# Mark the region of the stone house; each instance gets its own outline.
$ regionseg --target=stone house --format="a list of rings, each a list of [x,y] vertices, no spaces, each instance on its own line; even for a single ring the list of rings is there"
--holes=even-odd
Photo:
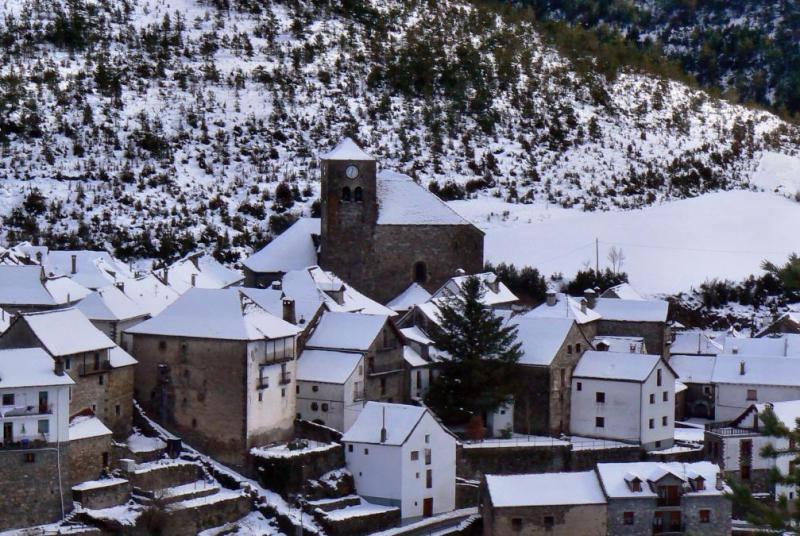
[[[526,535],[605,536],[607,512],[606,499],[595,471],[580,472],[503,475],[485,475],[481,487],[480,511],[483,519],[483,536],[504,536],[514,534]]]
[[[20,265],[6,266],[0,265],[0,307],[10,314],[48,310],[65,307],[78,301],[91,291],[86,289],[66,278],[47,278],[44,271],[40,266],[28,265]]]
[[[292,324],[271,314],[246,295],[242,289],[203,289],[195,287],[189,290],[160,314],[128,330],[124,336],[131,351],[139,361],[135,386],[137,399],[156,420],[192,444],[223,462],[245,467],[250,448],[292,437],[295,412],[296,335],[300,330]]]
[[[684,393],[684,405],[681,412],[687,417],[694,417],[708,419],[715,419],[715,387],[712,381],[715,360],[714,356],[700,355],[672,355],[669,362],[679,377],[679,381],[687,387]]]
[[[434,417],[425,407],[368,402],[353,425],[342,437],[347,467],[353,476],[357,493],[370,502],[400,508],[402,518],[406,521],[450,511],[455,508],[456,456],[456,440]]]
[[[172,264],[164,270],[165,277],[170,287],[180,294],[184,293],[194,287],[216,289],[227,288],[241,284],[244,277],[239,271],[226,267],[209,254],[197,252],[187,255]]]
[[[38,347],[44,349],[58,365],[74,380],[75,384],[71,389],[70,404],[70,414],[73,415],[85,409],[90,409],[113,431],[117,439],[124,439],[130,434],[133,411],[133,388],[135,360],[98,329],[77,309],[70,308],[42,312],[21,314],[0,337],[0,348],[25,348]]]
[[[523,354],[518,364],[520,379],[520,390],[515,394],[514,417],[514,430],[519,433],[553,435],[569,433],[570,425],[572,378],[573,372],[582,354],[591,348],[590,340],[584,334],[582,327],[572,318],[529,317],[525,315],[511,318],[509,323],[517,328],[517,340],[521,343]]]
[[[597,463],[596,471],[607,499],[607,533],[619,536],[650,534],[678,534],[729,535],[731,531],[731,503],[725,495],[731,491],[723,482],[719,466],[708,462],[682,463],[633,462],[629,463]]]
[[[110,285],[96,290],[81,300],[76,306],[96,327],[118,345],[122,343],[122,333],[127,329],[149,318],[150,314],[140,305],[135,302],[123,292],[124,282],[116,285]]]
[[[433,295],[418,283],[412,283],[404,291],[387,303],[387,307],[401,315],[405,315],[410,309],[419,304],[429,301]]]
[[[667,359],[669,355],[669,344],[671,340],[670,327],[667,322],[668,318],[669,303],[664,300],[625,299],[609,298],[599,298],[594,301],[589,297],[588,306],[598,313],[601,317],[598,324],[598,334],[602,336],[643,337],[647,348],[650,353],[661,355]]]
[[[364,355],[360,353],[307,349],[299,356],[297,368],[297,418],[307,420],[345,432],[349,429],[358,417],[365,402],[365,376]]]
[[[657,355],[586,351],[580,359],[572,375],[572,385],[570,431],[574,435],[639,443],[645,450],[656,450],[671,447],[674,441],[674,398],[676,374],[666,361]]]
[[[512,305],[517,303],[519,300],[497,276],[492,272],[487,272],[471,275],[465,274],[463,270],[459,270],[457,274],[449,279],[437,290],[432,294],[431,299],[437,299],[441,298],[446,299],[450,297],[460,295],[464,284],[469,277],[475,277],[479,280],[483,294],[482,298],[482,302],[493,309],[510,309]]]
[[[0,530],[24,527],[58,521],[71,507],[69,464],[59,464],[61,456],[66,458],[68,450],[69,389],[75,383],[46,352],[39,348],[0,350],[0,419],[3,428],[0,446],[0,509]]]
[[[761,337],[773,334],[800,334],[800,312],[796,311],[790,311],[780,316],[779,318],[759,332],[755,337]]]
[[[112,431],[108,428],[89,410],[84,411],[72,417],[69,424],[69,462],[71,486],[82,482],[96,480],[102,475],[109,472],[111,467]]]
[[[357,353],[364,357],[366,373],[364,384],[366,400],[392,402],[405,402],[408,391],[407,384],[407,368],[403,353],[403,338],[389,316],[338,312],[328,312],[323,315],[314,332],[306,343],[305,349],[324,350],[338,352]]]

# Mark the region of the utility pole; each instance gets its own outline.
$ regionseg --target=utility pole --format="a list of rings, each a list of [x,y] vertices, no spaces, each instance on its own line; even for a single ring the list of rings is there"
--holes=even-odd
[[[596,237],[595,243],[596,257],[596,274],[598,278],[599,276],[599,238]]]

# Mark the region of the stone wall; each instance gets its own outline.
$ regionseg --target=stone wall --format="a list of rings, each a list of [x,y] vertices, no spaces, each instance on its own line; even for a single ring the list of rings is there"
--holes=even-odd
[[[532,535],[575,536],[606,536],[606,504],[597,505],[551,506],[504,508],[493,508],[492,515],[483,519],[484,535],[501,536],[516,534],[523,536]],[[520,530],[516,530],[512,525],[514,518],[521,522]],[[546,526],[545,517],[552,517],[553,523],[551,527]]]
[[[294,422],[295,437],[326,443],[340,442],[343,434],[337,430],[305,420],[297,419]]]
[[[400,521],[400,508],[391,510],[378,512],[370,514],[337,519],[331,518],[324,515],[317,516],[317,520],[325,530],[325,533],[331,536],[360,536],[370,534],[399,525]]]
[[[725,536],[731,534],[732,518],[731,511],[732,503],[727,498],[718,496],[714,497],[693,496],[683,498],[682,503],[683,518],[686,534],[701,534],[705,536]],[[701,523],[699,511],[705,509],[710,511],[710,519],[708,523]]]
[[[291,456],[279,456],[251,455],[251,463],[253,470],[262,486],[284,495],[300,492],[308,480],[316,479],[328,472],[346,466],[343,445],[333,444],[328,448],[320,450],[299,451]]]
[[[645,342],[646,349],[648,354],[661,355],[667,359],[669,356],[667,344],[669,340],[669,330],[665,322],[637,322],[619,321],[600,319],[598,325],[598,335],[616,336],[625,337],[643,337]]]
[[[189,462],[179,463],[174,462],[167,465],[155,465],[145,468],[138,467],[132,472],[125,474],[125,478],[129,480],[132,486],[146,492],[156,491],[195,481],[203,477],[202,469],[198,465]]]
[[[701,534],[705,536],[721,536],[731,534],[731,502],[723,496],[684,496],[681,500],[681,520],[685,527],[683,534]],[[650,536],[653,532],[653,525],[654,513],[657,507],[656,498],[619,499],[611,499],[608,503],[608,533],[617,536]],[[700,523],[699,512],[702,508],[710,510],[710,523]],[[634,513],[633,525],[624,525],[624,515],[625,511]],[[675,509],[663,509],[666,511]]]
[[[597,463],[633,462],[645,460],[645,451],[641,448],[637,446],[630,447],[587,449],[575,450],[571,451],[569,467],[569,471],[582,471],[593,470]]]
[[[653,496],[649,498],[621,499],[609,499],[607,507],[607,522],[608,534],[623,536],[650,536],[653,532],[653,512],[656,506],[656,500]],[[624,512],[634,512],[633,523],[629,525],[624,524]]]
[[[244,467],[247,455],[245,425],[246,414],[245,373],[246,344],[242,342],[136,334],[132,338],[132,354],[139,362],[136,368],[135,396],[148,415],[189,443],[223,463]],[[160,369],[159,364],[167,365]]]
[[[407,386],[408,380],[407,365],[403,356],[403,346],[398,333],[392,326],[389,319],[384,331],[389,340],[389,344],[384,348],[383,335],[378,336],[365,356],[365,395],[367,400],[387,402],[402,403],[406,401],[408,390]],[[374,372],[371,372],[370,363],[374,363]]]
[[[43,449],[31,449],[0,450],[0,530],[24,527],[55,522],[62,518],[62,498],[65,511],[69,512],[72,508],[72,501],[68,457],[70,448],[65,444],[58,447],[52,445]],[[59,466],[61,474],[59,479]]]
[[[102,474],[105,467],[104,461],[110,465],[112,457],[111,452],[111,435],[99,436],[70,441],[69,454],[70,486],[86,481],[98,479]],[[103,459],[105,454],[108,459]]]
[[[131,493],[131,487],[130,482],[124,479],[109,479],[102,484],[91,487],[83,487],[73,488],[73,499],[81,504],[82,507],[89,509],[102,509],[126,503],[130,499]]]
[[[456,454],[457,460],[457,477],[475,480],[486,474],[538,473],[549,472],[569,471],[570,446],[495,447],[478,447],[466,448],[462,445],[458,445]]]
[[[99,418],[112,430],[115,439],[122,441],[126,439],[131,433],[133,414],[133,397],[136,365],[114,368],[109,374],[104,412]]]
[[[542,366],[535,366],[519,365],[517,371],[520,389],[515,396],[514,413],[514,431],[518,433],[547,435],[549,431],[550,397],[550,371],[548,367]]]

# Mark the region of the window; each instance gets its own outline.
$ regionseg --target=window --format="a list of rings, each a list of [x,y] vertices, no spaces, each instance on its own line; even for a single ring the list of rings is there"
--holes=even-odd
[[[417,461],[419,458],[419,451],[411,451],[410,456],[411,461]]]
[[[667,416],[663,416],[662,419],[662,426],[667,426],[668,424],[668,418]]]
[[[520,518],[512,518],[511,521],[511,527],[513,531],[519,532],[522,530],[523,524],[522,519]]]
[[[41,419],[43,420],[38,420],[38,433],[43,434],[48,434],[49,432],[49,420],[47,419]]]
[[[554,527],[555,523],[554,516],[550,515],[546,515],[543,519],[543,523],[546,531],[552,531]]]
[[[368,448],[364,448],[364,454],[367,455],[369,454],[369,450]]]
[[[98,376],[98,383],[99,385],[103,385],[104,383],[104,377],[102,374]]]
[[[296,394],[299,394],[300,392],[300,387],[298,383],[296,386]]]
[[[703,393],[710,396],[712,393],[711,386],[703,386]]]
[[[413,272],[414,274],[414,281],[418,283],[425,283],[427,280],[427,267],[425,263],[420,261],[415,263]]]
[[[639,478],[635,478],[630,482],[631,486],[631,490],[634,492],[641,492],[642,490],[642,485],[641,487],[642,482]]]
[[[359,203],[363,201],[363,191],[361,187],[356,187],[354,191],[354,201]]]
[[[425,464],[427,465],[431,465],[432,461],[432,453],[431,449],[427,448],[426,448],[424,453],[425,455]]]
[[[65,357],[65,370],[70,370],[71,366],[71,358],[67,357],[66,359]]]
[[[93,366],[94,364],[94,370],[99,370],[100,366],[100,357],[99,353],[94,353],[93,359],[94,361]]]
[[[604,426],[604,417],[596,417],[595,422],[595,426],[599,428],[603,428]]]
[[[312,402],[310,408],[311,406],[311,410],[316,412],[317,410],[318,412],[319,407],[317,402]]]
[[[740,467],[740,476],[741,480],[745,481],[749,481],[750,479],[750,466],[748,465],[744,465]]]
[[[386,378],[381,378],[380,381],[380,393],[381,395],[385,395],[387,390],[387,387]]]
[[[747,398],[745,398],[749,401],[757,401],[757,390],[755,389],[748,389],[747,392]]]
[[[596,402],[599,403],[605,403],[605,393],[603,392],[596,392]]]
[[[120,404],[116,404],[115,407],[115,414],[116,416],[120,416],[121,414],[121,408]]]
[[[346,187],[342,188],[341,195],[341,200],[347,202],[351,201],[351,191],[349,187],[345,186]]]
[[[705,480],[701,477],[699,477],[695,479],[695,489],[696,491],[700,491],[705,490]]]
[[[432,489],[432,471],[433,470],[429,469],[426,472],[426,488],[430,489],[431,487]]]
[[[710,510],[706,509],[703,509],[699,511],[700,524],[701,523],[710,523]]]
[[[35,453],[26,453],[24,458],[26,463],[35,463]]]
[[[259,402],[263,402],[263,391],[259,391],[258,394],[258,400]]]
[[[655,394],[650,394],[649,397],[649,403],[651,404],[655,404]]]
[[[662,395],[662,401],[667,402],[669,399],[669,395],[668,391],[664,391]]]
[[[196,428],[197,426],[197,420],[194,418],[193,418],[191,423],[193,428]]]
[[[329,408],[329,407],[328,403],[322,403],[321,408],[322,411],[324,412],[328,412]]]
[[[2,405],[5,406],[14,406],[15,404],[15,395],[12,393],[2,394]]]
[[[648,423],[649,429],[654,429],[654,422],[655,422],[653,418],[649,419],[649,425]]]
[[[634,516],[634,512],[630,511],[627,511],[623,513],[623,524],[626,525],[633,525],[635,517]]]
[[[166,349],[166,341],[162,340],[160,340],[158,344],[158,345],[159,350],[163,350],[162,351]]]
[[[576,343],[575,348],[576,346],[576,353],[580,353],[581,351],[581,343]]]
[[[426,434],[424,440],[426,444],[429,444],[430,442],[430,434]]]
[[[313,385],[312,388],[312,392],[318,392],[319,388],[317,385]]]
[[[582,382],[578,382],[577,381],[576,386],[577,391],[581,391],[582,389]]]
[[[655,441],[655,448],[657,449],[661,447],[661,441],[659,440],[660,441]]]
[[[567,352],[570,356],[572,353],[572,346],[571,344],[567,346]]]
[[[281,390],[281,395],[284,399],[286,396],[286,390],[287,389],[283,388]]]

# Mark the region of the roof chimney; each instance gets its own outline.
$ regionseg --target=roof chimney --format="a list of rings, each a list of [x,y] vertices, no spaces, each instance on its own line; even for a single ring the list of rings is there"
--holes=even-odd
[[[165,285],[169,285],[169,269],[168,267],[164,267],[163,274],[163,281]]]
[[[589,288],[584,291],[584,298],[589,308],[593,309],[596,305],[597,293],[593,289]]]
[[[382,419],[381,436],[380,441],[381,443],[385,443],[387,439],[387,431],[385,427],[385,407],[383,407],[382,410]]]
[[[465,269],[459,268],[455,270],[455,276],[457,277],[466,275]]]
[[[546,294],[546,302],[548,306],[555,306],[557,301],[556,296],[556,292],[552,290],[548,290]]]
[[[125,287],[125,286],[124,282],[119,281],[114,283],[117,289],[124,293]]]
[[[722,474],[718,472],[716,475],[716,482],[715,486],[717,490],[722,491],[724,486],[723,481]]]
[[[64,369],[64,364],[62,358],[59,358],[55,360],[55,362],[54,371],[57,376],[63,376],[65,372]]]
[[[580,308],[582,313],[586,313],[587,309],[587,303],[585,299],[580,301]]]
[[[745,368],[745,363],[744,361],[740,361],[739,374],[741,375],[745,375],[746,367]]]
[[[197,279],[197,275],[196,273],[192,273],[191,276],[191,287],[195,287],[196,285]]]
[[[37,263],[40,265],[42,265],[43,259],[43,255],[41,251],[37,251],[35,255],[36,257]]]
[[[271,288],[274,290],[282,290],[282,284],[281,280],[276,280],[271,283]]]
[[[283,320],[292,324],[296,324],[296,316],[295,301],[290,298],[284,298],[282,301],[282,312]]]
[[[73,275],[77,273],[77,255],[72,253],[71,258],[71,274],[74,274]]]

